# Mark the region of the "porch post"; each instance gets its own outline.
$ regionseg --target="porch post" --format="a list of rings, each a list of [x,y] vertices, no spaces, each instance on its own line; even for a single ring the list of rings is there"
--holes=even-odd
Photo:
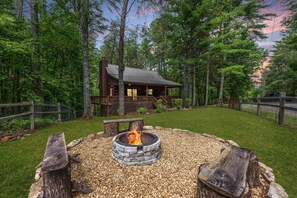
[[[107,97],[107,116],[109,116],[109,109],[110,111],[109,106],[109,94]]]
[[[148,105],[148,85],[146,85],[146,105]]]

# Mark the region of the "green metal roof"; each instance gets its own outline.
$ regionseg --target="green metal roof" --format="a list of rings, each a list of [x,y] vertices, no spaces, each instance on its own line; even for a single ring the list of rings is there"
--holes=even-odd
[[[175,87],[183,86],[181,84],[166,80],[156,72],[154,71],[150,71],[142,69],[127,67],[125,67],[124,74],[124,83],[144,84],[151,85]],[[116,65],[108,64],[108,67],[106,68],[108,75],[109,75],[117,80],[118,80],[118,66]]]

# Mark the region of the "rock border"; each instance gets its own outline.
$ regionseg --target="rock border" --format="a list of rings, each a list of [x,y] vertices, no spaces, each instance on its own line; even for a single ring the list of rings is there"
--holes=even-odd
[[[288,198],[288,195],[283,187],[275,182],[275,177],[273,171],[274,170],[261,162],[259,162],[260,171],[259,169],[259,171],[262,177],[268,182],[269,186],[266,193],[265,198]],[[42,188],[42,175],[41,168],[42,162],[37,166],[36,167],[36,171],[34,179],[35,179],[34,183],[31,186],[29,192],[28,198],[41,198],[43,197]],[[94,133],[89,135],[86,137],[81,138],[74,140],[67,145],[67,150],[69,150],[74,147],[83,142],[92,139],[94,139],[99,136],[103,135],[104,132],[97,132],[99,133]],[[239,145],[235,142],[231,140],[225,140],[217,136],[205,133],[200,134],[204,136],[229,145],[231,145],[239,147]],[[148,130],[168,130],[175,131],[192,132],[188,130],[177,129],[173,128],[165,128],[158,126],[152,127],[154,126],[145,126],[144,125],[143,130],[147,131]]]

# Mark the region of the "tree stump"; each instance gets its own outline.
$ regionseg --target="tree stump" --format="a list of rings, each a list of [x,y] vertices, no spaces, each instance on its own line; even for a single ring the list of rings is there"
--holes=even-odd
[[[119,131],[119,123],[117,122],[113,122],[115,123],[106,123],[104,127],[105,127],[104,130],[104,135],[108,137],[111,136],[117,135]]]
[[[47,144],[44,158],[41,169],[43,174],[43,191],[44,197],[49,198],[72,198],[71,187],[71,176],[70,165],[67,152],[65,141],[64,133],[59,134],[55,134],[49,137]]]
[[[103,121],[104,125],[104,133],[107,137],[116,135],[120,132],[119,129],[119,123],[125,123],[129,122],[129,128],[124,131],[130,131],[134,128],[136,128],[137,131],[142,131],[143,129],[144,124],[144,120],[141,118],[130,118],[132,119],[127,119],[109,120],[105,120]]]
[[[208,164],[204,164],[199,167],[197,198],[223,198],[227,197],[238,198],[238,197],[243,198],[249,197],[251,195],[250,188],[256,187],[260,185],[259,176],[259,167],[257,157],[251,152],[253,151],[234,146],[230,146],[225,149],[217,159],[212,162]]]
[[[131,131],[134,129],[136,129],[136,131],[143,131],[143,128],[144,124],[143,120],[139,120],[141,121],[133,121],[129,123],[129,127],[128,130]]]

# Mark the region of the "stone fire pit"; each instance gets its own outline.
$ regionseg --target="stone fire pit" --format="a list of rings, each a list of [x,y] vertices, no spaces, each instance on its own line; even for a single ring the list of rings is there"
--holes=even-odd
[[[129,166],[142,165],[149,165],[154,163],[160,158],[161,154],[161,143],[160,138],[156,135],[152,133],[148,132],[143,132],[141,138],[143,144],[139,145],[129,145],[127,136],[128,132],[124,132],[114,137],[112,141],[112,157],[118,162]]]

